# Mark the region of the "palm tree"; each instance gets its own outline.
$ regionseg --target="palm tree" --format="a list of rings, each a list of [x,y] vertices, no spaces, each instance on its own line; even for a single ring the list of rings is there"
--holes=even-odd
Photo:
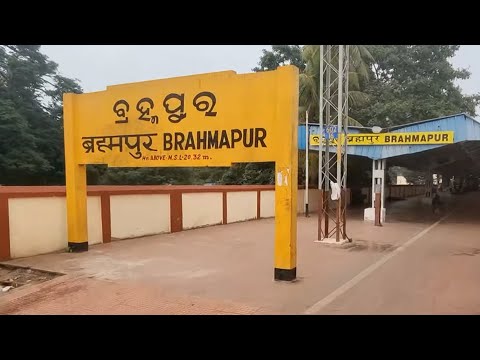
[[[300,112],[303,113],[308,110],[312,118],[318,119],[320,56],[319,45],[305,45],[303,48],[303,57],[306,64],[305,70],[300,75]],[[350,45],[349,56],[349,106],[356,107],[365,104],[368,99],[367,95],[360,90],[360,84],[368,81],[369,73],[369,64],[374,60],[365,45]],[[362,124],[349,116],[349,125],[356,126],[362,126]]]

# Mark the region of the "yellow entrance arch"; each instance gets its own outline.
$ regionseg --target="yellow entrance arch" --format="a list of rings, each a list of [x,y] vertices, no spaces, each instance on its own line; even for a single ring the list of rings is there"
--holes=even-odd
[[[106,164],[112,167],[150,167],[227,166],[239,162],[275,162],[275,228],[274,279],[290,281],[296,279],[296,228],[298,148],[297,143],[298,69],[293,66],[285,66],[272,71],[239,75],[232,71],[212,73],[110,86],[104,91],[81,94],[64,94],[64,124],[67,202],[68,244],[71,251],[88,251],[87,217],[86,164]]]

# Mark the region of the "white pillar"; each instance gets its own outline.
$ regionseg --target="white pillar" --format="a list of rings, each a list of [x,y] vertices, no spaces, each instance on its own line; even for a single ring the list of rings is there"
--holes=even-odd
[[[372,189],[371,193],[372,197],[371,202],[371,207],[364,210],[364,221],[375,221],[375,211],[374,207],[375,191],[377,186],[380,186],[382,206],[381,213],[381,222],[384,223],[386,214],[385,203],[385,182],[386,172],[385,174],[386,166],[386,159],[379,159],[377,160],[373,160],[372,167]]]

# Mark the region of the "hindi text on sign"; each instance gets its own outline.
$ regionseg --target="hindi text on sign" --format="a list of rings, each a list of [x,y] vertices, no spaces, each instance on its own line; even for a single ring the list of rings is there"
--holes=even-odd
[[[454,142],[454,131],[437,131],[435,132],[406,132],[392,133],[370,134],[347,134],[347,142],[348,146],[388,145],[409,145],[440,144],[449,144]],[[310,135],[310,145],[317,146],[319,145],[320,137],[319,135]],[[330,144],[334,147],[337,143],[338,139],[330,139]],[[342,135],[340,139],[344,139],[344,135]]]

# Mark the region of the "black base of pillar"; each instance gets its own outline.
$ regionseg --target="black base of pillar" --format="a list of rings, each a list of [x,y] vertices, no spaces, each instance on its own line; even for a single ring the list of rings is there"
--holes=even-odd
[[[83,252],[88,251],[88,242],[79,243],[75,243],[69,242],[68,244],[68,248],[69,252]]]
[[[294,281],[296,278],[296,268],[290,269],[283,269],[275,268],[274,271],[274,279],[278,281]]]

